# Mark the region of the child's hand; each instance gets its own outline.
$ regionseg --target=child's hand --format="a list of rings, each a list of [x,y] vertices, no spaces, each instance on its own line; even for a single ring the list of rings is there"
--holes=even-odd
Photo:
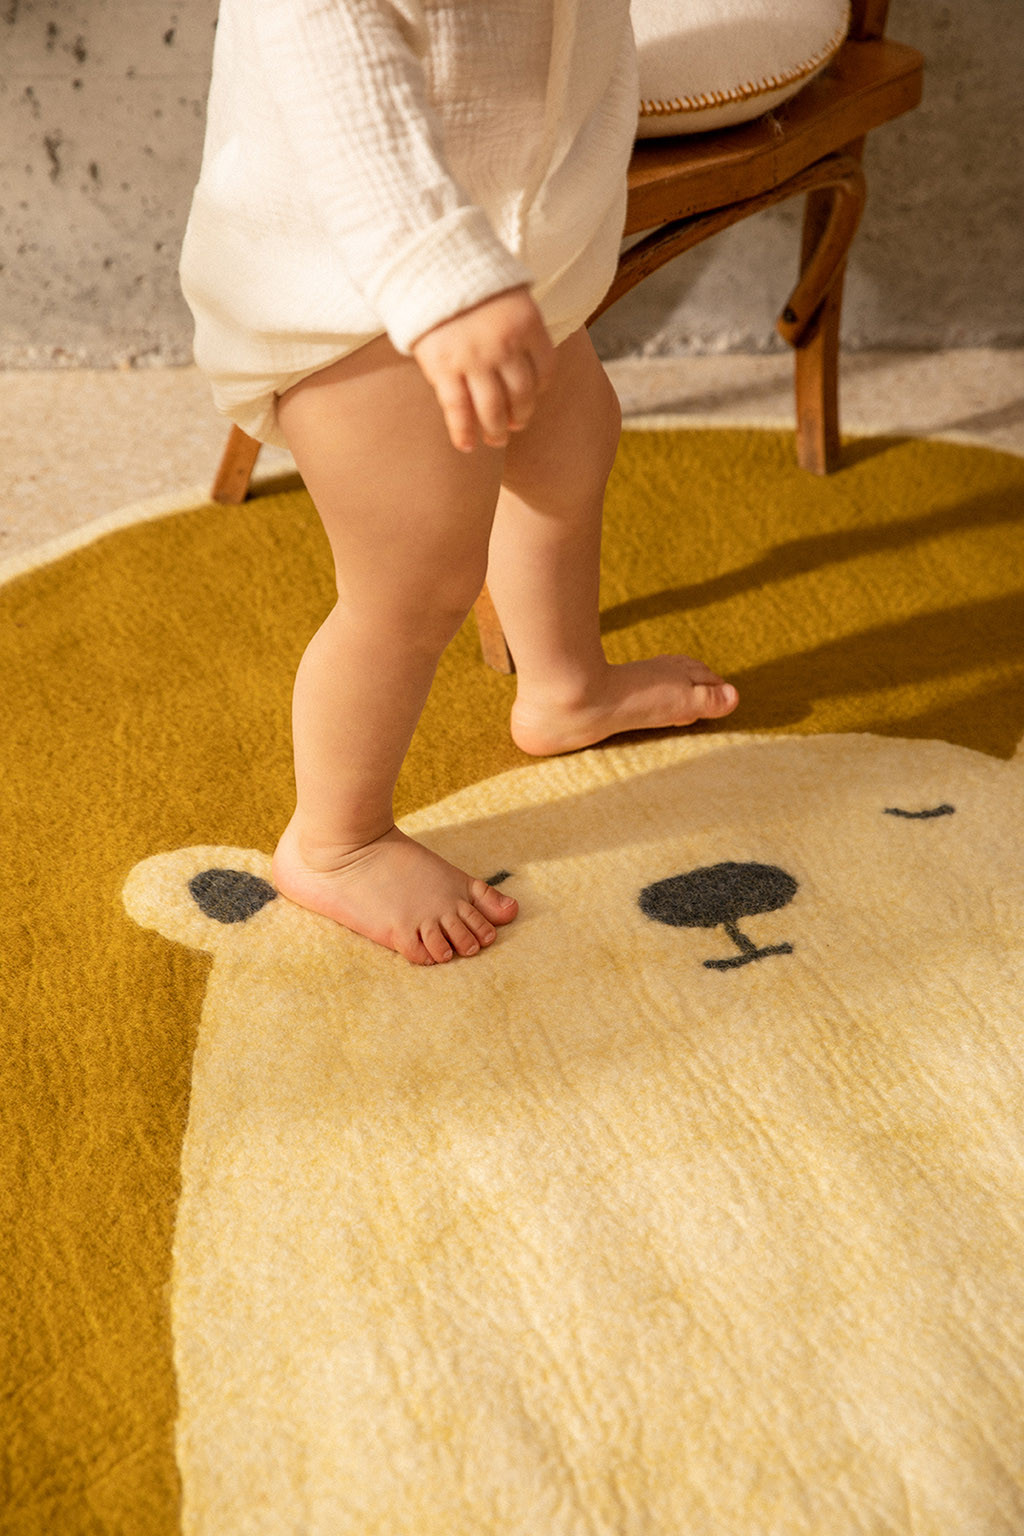
[[[432,328],[412,345],[412,354],[439,399],[453,446],[468,453],[476,447],[478,425],[487,446],[506,446],[509,431],[521,430],[528,423],[538,397],[548,385],[555,369],[555,350],[538,308],[524,285],[496,295]]]

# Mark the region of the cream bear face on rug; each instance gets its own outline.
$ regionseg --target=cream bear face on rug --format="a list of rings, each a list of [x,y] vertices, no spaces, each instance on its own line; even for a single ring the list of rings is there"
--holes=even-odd
[[[1003,762],[943,743],[858,736],[756,738],[725,734],[651,739],[546,761],[468,788],[402,823],[450,860],[501,883],[520,900],[520,915],[484,955],[422,970],[275,895],[265,854],[199,847],[148,858],[129,875],[124,902],[137,922],[214,955],[197,1047],[175,1243],[173,1305],[186,1531],[416,1532],[416,1536],[830,1532],[1009,1529],[1024,1525],[1024,1087],[1020,1031],[1024,985],[1024,761]]]

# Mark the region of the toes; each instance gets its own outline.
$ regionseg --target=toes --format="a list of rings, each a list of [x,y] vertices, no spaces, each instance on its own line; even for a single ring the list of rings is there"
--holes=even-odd
[[[484,914],[474,905],[468,901],[459,904],[458,911],[459,916],[465,925],[470,931],[480,946],[486,946],[493,942],[497,935],[494,927]]]
[[[719,682],[714,684],[697,684],[694,688],[695,701],[697,705],[700,718],[718,718],[730,713],[738,706],[739,696],[734,686],[726,683]]]
[[[518,913],[518,904],[514,898],[510,897],[479,879],[474,879],[471,883],[470,892],[474,905],[491,924],[508,924]]]
[[[464,903],[465,919],[457,912],[446,914],[440,919],[421,925],[420,936],[423,944],[432,961],[438,963],[445,963],[451,960],[455,954],[466,957],[477,954],[482,946],[492,941],[495,936],[494,930],[488,922],[468,904]]]
[[[470,882],[474,900],[459,900],[455,910],[422,924],[412,938],[396,948],[412,963],[426,965],[447,963],[457,955],[466,957],[474,955],[495,941],[497,931],[483,909],[485,903],[496,908],[495,921],[508,922],[518,909],[513,900],[510,907],[501,903],[502,894],[479,879]]]
[[[396,942],[388,946],[394,948],[410,963],[423,966],[429,966],[435,964],[435,958],[418,933],[410,939],[402,943]]]
[[[465,920],[456,914],[450,914],[443,919],[443,927],[456,951],[459,955],[466,956],[478,953],[482,944]]]
[[[435,920],[429,923],[424,923],[419,930],[419,934],[422,945],[429,957],[430,963],[445,963],[453,957],[453,949],[448,937],[443,930],[439,922]]]

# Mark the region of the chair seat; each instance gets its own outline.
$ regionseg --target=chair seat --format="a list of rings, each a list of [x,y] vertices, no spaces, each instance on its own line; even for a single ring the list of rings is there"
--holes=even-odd
[[[861,138],[867,132],[918,104],[922,89],[923,57],[916,49],[883,39],[845,42],[828,69],[782,106],[751,122],[709,135],[637,140],[628,173],[629,197],[624,235],[629,236],[690,215],[751,198],[782,184],[814,161]]]

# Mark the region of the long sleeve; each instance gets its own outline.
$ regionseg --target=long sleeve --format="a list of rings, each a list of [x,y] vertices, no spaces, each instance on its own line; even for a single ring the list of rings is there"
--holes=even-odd
[[[377,313],[397,349],[408,355],[411,344],[430,327],[491,295],[533,279],[533,274],[501,243],[484,210],[473,203],[446,166],[440,121],[428,98],[424,71],[417,52],[418,8],[406,14],[387,0],[247,0],[248,19],[262,74],[327,236],[352,283]]]

